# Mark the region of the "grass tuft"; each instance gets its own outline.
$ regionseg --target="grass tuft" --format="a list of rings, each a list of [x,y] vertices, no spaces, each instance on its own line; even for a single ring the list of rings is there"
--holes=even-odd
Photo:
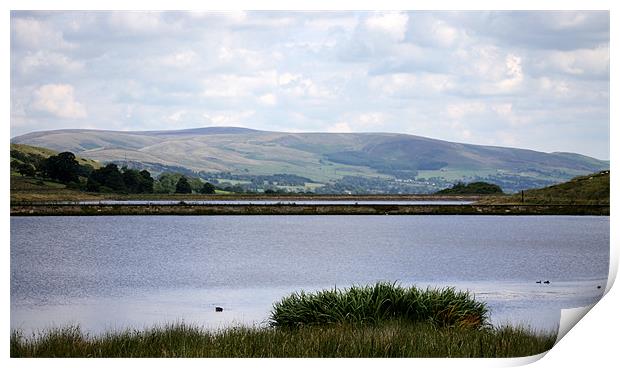
[[[370,286],[355,286],[342,290],[336,288],[312,293],[299,292],[290,295],[275,303],[270,318],[270,326],[275,327],[297,327],[305,325],[323,325],[339,323],[376,324],[395,319],[400,319],[411,322],[426,322],[438,327],[453,327],[479,329],[488,326],[488,309],[484,303],[477,301],[469,292],[457,291],[453,288],[433,289],[428,288],[424,290],[413,287],[406,288],[394,283],[380,282]]]

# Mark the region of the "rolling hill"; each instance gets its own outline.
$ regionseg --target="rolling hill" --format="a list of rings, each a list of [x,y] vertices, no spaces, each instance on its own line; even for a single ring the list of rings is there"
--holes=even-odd
[[[559,183],[576,176],[609,169],[609,162],[573,153],[546,153],[522,149],[456,143],[410,135],[391,133],[295,133],[273,132],[231,127],[208,127],[195,129],[162,131],[142,131],[62,130],[35,132],[12,138],[11,142],[42,147],[59,151],[71,151],[81,156],[103,162],[110,161],[146,168],[155,173],[182,169],[195,172],[206,178],[215,179],[225,177],[231,180],[251,180],[253,176],[281,174],[295,175],[334,191],[351,192],[350,188],[364,187],[367,192],[432,192],[444,188],[457,181],[469,182],[482,180],[500,185],[507,192]]]

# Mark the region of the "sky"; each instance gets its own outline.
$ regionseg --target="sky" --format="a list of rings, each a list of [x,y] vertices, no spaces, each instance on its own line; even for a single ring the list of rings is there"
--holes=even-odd
[[[264,130],[299,132],[397,132],[459,142],[533,149],[546,152],[569,151],[609,160],[610,88],[609,11],[428,12],[314,12],[138,12],[12,11],[11,16],[11,39],[10,128],[12,137],[34,131],[73,128],[119,130],[157,130],[220,126],[238,126]]]

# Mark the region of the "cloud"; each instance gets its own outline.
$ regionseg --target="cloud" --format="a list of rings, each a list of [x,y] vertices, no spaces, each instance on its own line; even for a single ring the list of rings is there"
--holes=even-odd
[[[203,118],[208,122],[209,126],[236,126],[245,127],[249,126],[248,123],[248,119],[254,115],[256,111],[250,110],[244,111],[219,111],[215,112],[203,113]]]
[[[142,33],[151,33],[160,31],[165,24],[161,17],[162,13],[158,12],[126,11],[115,11],[110,13],[108,19],[109,25],[113,28],[123,32]]]
[[[203,94],[205,97],[228,98],[236,98],[253,95],[275,87],[277,82],[277,73],[274,71],[263,71],[249,75],[223,74],[218,74],[210,76],[203,80],[205,88]]]
[[[487,107],[484,103],[480,102],[467,102],[465,103],[461,103],[448,105],[446,109],[449,118],[457,120],[461,119],[467,115],[479,114],[485,111]]]
[[[449,12],[445,14],[445,19],[452,24],[457,24],[477,39],[494,43],[498,45],[512,47],[521,47],[529,49],[570,50],[595,47],[609,42],[609,32],[610,26],[609,11],[513,11],[471,12]]]
[[[274,94],[270,93],[262,95],[258,98],[262,104],[270,106],[275,106],[277,103],[277,98]]]
[[[349,133],[353,131],[349,124],[345,122],[340,122],[332,125],[327,128],[327,132],[334,133]]]
[[[589,78],[609,77],[610,67],[610,51],[608,45],[603,45],[590,49],[582,49],[567,51],[552,51],[540,56],[532,63],[539,73],[559,73]]]
[[[68,73],[81,71],[84,67],[84,62],[72,59],[69,57],[63,54],[51,51],[40,50],[35,52],[28,52],[22,59],[17,68],[22,74],[28,74],[40,72]]]
[[[436,47],[445,48],[453,46],[459,38],[464,38],[463,32],[451,25],[445,20],[441,19],[434,14],[422,13],[413,13],[408,22],[407,37],[408,41],[416,44],[428,47]]]
[[[66,84],[48,84],[40,87],[33,92],[30,108],[36,111],[47,113],[60,118],[65,118],[74,119],[85,118],[87,115],[85,107],[74,99],[74,90],[73,86]]]
[[[168,120],[174,123],[179,123],[187,112],[186,110],[178,110],[180,111],[176,111],[172,114],[168,116]],[[129,114],[131,113],[129,112],[128,112]]]
[[[391,96],[400,98],[427,97],[447,92],[454,88],[454,78],[446,74],[420,73],[394,73],[389,74],[374,76],[370,79],[370,87],[375,90],[381,93],[382,96]]]
[[[502,91],[509,91],[520,85],[524,77],[522,68],[521,63],[521,58],[512,54],[508,54],[505,61],[505,65],[506,73],[505,71],[506,78],[502,79],[498,84],[499,90]]]
[[[171,54],[165,56],[161,59],[161,63],[166,66],[170,66],[180,68],[186,67],[191,65],[195,62],[198,57],[196,53],[190,49],[186,51],[182,51]]]
[[[305,97],[315,99],[330,99],[336,96],[335,95],[334,91],[328,87],[325,86],[302,74],[297,74],[286,72],[282,73],[278,73],[277,82],[280,89],[285,95],[295,98],[303,98]]]
[[[391,13],[376,14],[366,19],[365,24],[368,29],[386,34],[393,39],[397,41],[402,41],[404,38],[409,15],[398,12],[389,12]]]
[[[527,149],[576,151],[607,159],[609,155],[610,76],[609,11],[483,11],[454,12],[436,11],[375,12],[357,11],[311,12],[249,11],[243,12],[11,11],[11,134],[16,135],[52,127],[142,130],[191,128],[203,125],[242,125],[257,129],[297,131],[390,131],[484,144],[497,144],[510,141]]]
[[[65,40],[62,32],[55,29],[44,22],[31,18],[11,18],[11,29],[12,43],[21,47],[34,50],[49,49],[69,49],[75,47],[75,45]]]

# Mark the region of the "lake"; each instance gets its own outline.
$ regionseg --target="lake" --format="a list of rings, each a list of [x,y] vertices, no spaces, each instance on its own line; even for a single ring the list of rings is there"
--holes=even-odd
[[[476,298],[488,303],[493,324],[520,324],[546,330],[557,328],[561,309],[588,305],[597,301],[605,289],[609,263],[609,217],[568,216],[434,216],[116,216],[94,217],[11,217],[11,327],[29,331],[76,323],[89,332],[98,333],[111,329],[140,328],[171,322],[184,321],[213,329],[237,324],[265,325],[273,302],[292,292],[373,283],[380,280],[397,281],[403,285],[442,287],[452,286],[475,293]],[[215,313],[214,306],[222,306],[225,312]]]

